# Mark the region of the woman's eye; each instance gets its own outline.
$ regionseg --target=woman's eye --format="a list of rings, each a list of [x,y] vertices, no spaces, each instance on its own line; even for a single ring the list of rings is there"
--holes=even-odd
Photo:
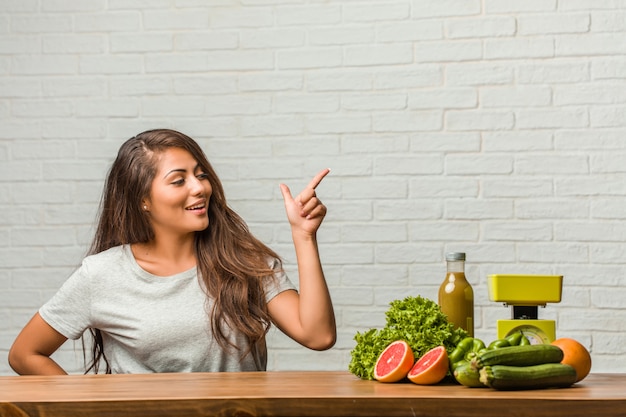
[[[172,184],[175,185],[183,185],[184,183],[184,179],[178,179],[180,180],[173,181]]]
[[[204,180],[209,178],[208,174],[204,173],[201,173],[197,175],[197,178],[201,180]]]

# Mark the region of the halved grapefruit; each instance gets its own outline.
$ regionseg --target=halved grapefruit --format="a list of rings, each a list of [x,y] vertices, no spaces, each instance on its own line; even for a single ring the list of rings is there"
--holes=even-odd
[[[406,377],[409,371],[413,366],[415,359],[411,348],[405,340],[399,340],[393,342],[387,346],[379,356],[374,368],[374,378],[381,382],[396,382],[401,380]]]
[[[448,371],[449,365],[448,355],[444,346],[438,346],[426,352],[421,358],[419,358],[409,372],[407,376],[411,382],[421,385],[430,385],[439,383],[446,375]]]

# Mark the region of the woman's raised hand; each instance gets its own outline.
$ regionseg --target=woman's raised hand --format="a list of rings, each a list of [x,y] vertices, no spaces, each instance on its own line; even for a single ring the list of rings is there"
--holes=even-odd
[[[326,206],[317,198],[315,190],[316,188],[330,171],[329,169],[324,169],[318,173],[302,191],[296,197],[292,197],[289,187],[284,184],[280,184],[280,188],[282,193],[289,222],[293,232],[300,231],[311,235],[315,234],[327,212]]]

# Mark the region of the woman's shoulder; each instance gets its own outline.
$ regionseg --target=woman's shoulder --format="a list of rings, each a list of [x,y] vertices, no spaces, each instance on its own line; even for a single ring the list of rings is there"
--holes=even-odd
[[[127,245],[122,245],[113,247],[98,253],[89,255],[85,257],[82,263],[83,267],[96,268],[102,267],[109,268],[114,266],[128,263],[128,249]]]
[[[85,259],[94,260],[119,257],[121,255],[126,253],[128,245],[118,245],[120,246],[115,246],[100,252],[93,254],[88,255]]]
[[[98,253],[89,255],[84,258],[77,272],[78,275],[87,282],[91,282],[91,284],[96,286],[109,285],[114,282],[122,281],[126,281],[128,277],[134,274],[133,264],[128,254],[130,250],[127,245],[113,247]]]

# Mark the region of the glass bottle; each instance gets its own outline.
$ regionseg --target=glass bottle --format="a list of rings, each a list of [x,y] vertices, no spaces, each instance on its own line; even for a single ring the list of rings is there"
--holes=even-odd
[[[461,252],[451,252],[446,254],[447,270],[445,279],[439,288],[438,297],[438,302],[442,311],[454,325],[467,331],[469,336],[473,337],[474,333],[474,297],[473,290],[465,275],[465,264],[466,254]]]

